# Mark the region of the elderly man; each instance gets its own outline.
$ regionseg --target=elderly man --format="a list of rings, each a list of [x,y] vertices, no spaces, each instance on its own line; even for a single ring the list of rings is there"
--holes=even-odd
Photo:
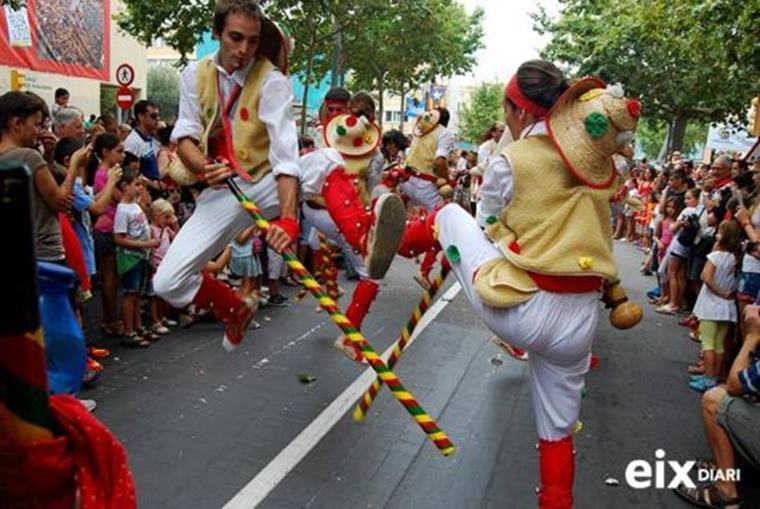
[[[84,126],[84,115],[82,111],[75,107],[67,106],[59,109],[53,116],[53,129],[54,133],[59,139],[66,138],[72,138],[83,143],[86,136],[86,132]]]
[[[713,178],[714,184],[708,200],[706,204],[709,210],[715,210],[717,217],[722,219],[725,214],[727,202],[732,196],[731,184],[733,183],[731,172],[732,159],[727,156],[718,156],[713,162],[710,168],[709,176]]]
[[[746,333],[742,347],[731,368],[726,385],[719,386],[706,392],[702,400],[702,415],[704,427],[713,458],[707,467],[722,472],[722,476],[715,476],[718,480],[695,488],[679,487],[676,492],[691,502],[704,507],[739,508],[741,503],[735,480],[726,474],[737,466],[736,452],[756,470],[760,468],[760,433],[756,425],[760,420],[760,347],[760,309],[756,306],[748,306],[745,311],[744,318]]]

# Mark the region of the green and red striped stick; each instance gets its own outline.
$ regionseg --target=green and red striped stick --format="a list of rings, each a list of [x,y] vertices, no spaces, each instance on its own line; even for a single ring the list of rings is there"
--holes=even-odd
[[[403,386],[397,376],[388,367],[360,332],[338,308],[334,300],[328,296],[319,284],[300,262],[292,250],[288,248],[282,254],[287,265],[300,281],[315,297],[322,308],[327,312],[334,323],[342,330],[346,337],[358,347],[364,357],[380,378],[388,385],[393,395],[404,407],[444,456],[448,456],[454,452],[455,448],[445,432],[441,430],[431,416],[427,414],[411,393]],[[270,228],[270,223],[262,217],[259,209],[242,191],[232,179],[227,179],[228,186],[241,205],[252,217],[261,231],[266,233]]]
[[[436,294],[441,287],[451,269],[445,257],[439,273],[432,282],[430,287],[425,290],[421,299],[413,311],[407,323],[401,332],[394,346],[391,354],[387,362],[388,368],[391,369],[395,366],[406,347],[416,327],[425,313],[429,308]],[[365,418],[378,393],[381,388],[384,380],[378,376],[372,383],[368,390],[364,394],[355,408],[353,415],[354,420],[361,423]]]

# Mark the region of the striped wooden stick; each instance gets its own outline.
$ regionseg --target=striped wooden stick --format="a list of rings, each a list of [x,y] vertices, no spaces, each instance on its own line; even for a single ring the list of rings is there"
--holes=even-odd
[[[377,375],[388,385],[393,395],[404,407],[444,456],[448,456],[454,452],[455,448],[445,432],[441,430],[431,416],[427,414],[411,393],[403,386],[397,376],[388,367],[360,332],[338,308],[334,300],[329,297],[319,284],[300,262],[292,250],[288,248],[282,254],[287,265],[300,281],[315,297],[322,308],[327,312],[334,323],[342,330],[346,337],[356,345]],[[261,231],[266,233],[270,228],[270,223],[262,217],[258,208],[242,191],[233,179],[227,179],[228,186],[242,206],[252,217]]]
[[[431,283],[431,286],[425,290],[421,299],[413,311],[407,323],[401,332],[394,346],[391,354],[387,362],[388,368],[391,369],[395,366],[406,347],[416,327],[425,313],[429,308],[436,294],[441,287],[451,269],[445,258],[440,272]],[[377,377],[369,388],[364,394],[355,408],[353,415],[354,420],[361,423],[365,418],[378,393],[382,386],[383,382],[382,377]]]
[[[320,253],[322,260],[322,272],[324,276],[326,289],[329,296],[338,302],[340,296],[340,292],[337,280],[337,269],[334,263],[332,249],[328,243],[326,238],[323,233],[319,233]]]

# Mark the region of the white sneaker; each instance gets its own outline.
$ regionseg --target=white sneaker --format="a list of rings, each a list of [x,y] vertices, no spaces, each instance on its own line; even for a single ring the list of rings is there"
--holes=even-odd
[[[172,331],[165,326],[160,323],[155,323],[151,328],[152,332],[156,334],[162,335],[166,335],[170,333]]]
[[[92,412],[97,408],[97,404],[95,400],[91,399],[78,399],[79,402],[86,408],[88,412]]]

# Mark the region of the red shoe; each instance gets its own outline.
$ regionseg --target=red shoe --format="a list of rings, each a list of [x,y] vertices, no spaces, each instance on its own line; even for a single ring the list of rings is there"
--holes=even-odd
[[[99,359],[103,358],[108,357],[111,353],[109,349],[91,346],[87,350],[87,354],[91,357],[95,359]]]
[[[509,343],[503,340],[496,336],[492,336],[492,342],[499,346],[502,350],[515,359],[521,361],[527,361],[529,358],[529,353],[522,349],[515,347]]]
[[[88,356],[86,365],[87,369],[91,370],[97,373],[101,373],[104,369],[103,365],[98,362],[92,358]]]
[[[248,296],[243,298],[231,314],[223,320],[225,327],[223,342],[223,347],[228,351],[234,350],[242,341],[251,321],[255,315],[258,308],[258,303],[254,296]]]
[[[206,273],[202,273],[203,280],[200,288],[193,301],[197,309],[211,309],[217,319],[225,325],[225,331],[223,341],[223,347],[230,352],[242,341],[249,324],[253,318],[258,307],[258,298],[253,295],[242,298],[229,287]]]
[[[691,315],[679,321],[679,325],[685,327],[691,328],[695,328],[699,323],[699,321],[697,317],[693,315]]]
[[[368,362],[359,349],[355,345],[354,343],[341,334],[334,343],[335,348],[339,350],[351,360],[359,364],[366,365],[368,364]]]

